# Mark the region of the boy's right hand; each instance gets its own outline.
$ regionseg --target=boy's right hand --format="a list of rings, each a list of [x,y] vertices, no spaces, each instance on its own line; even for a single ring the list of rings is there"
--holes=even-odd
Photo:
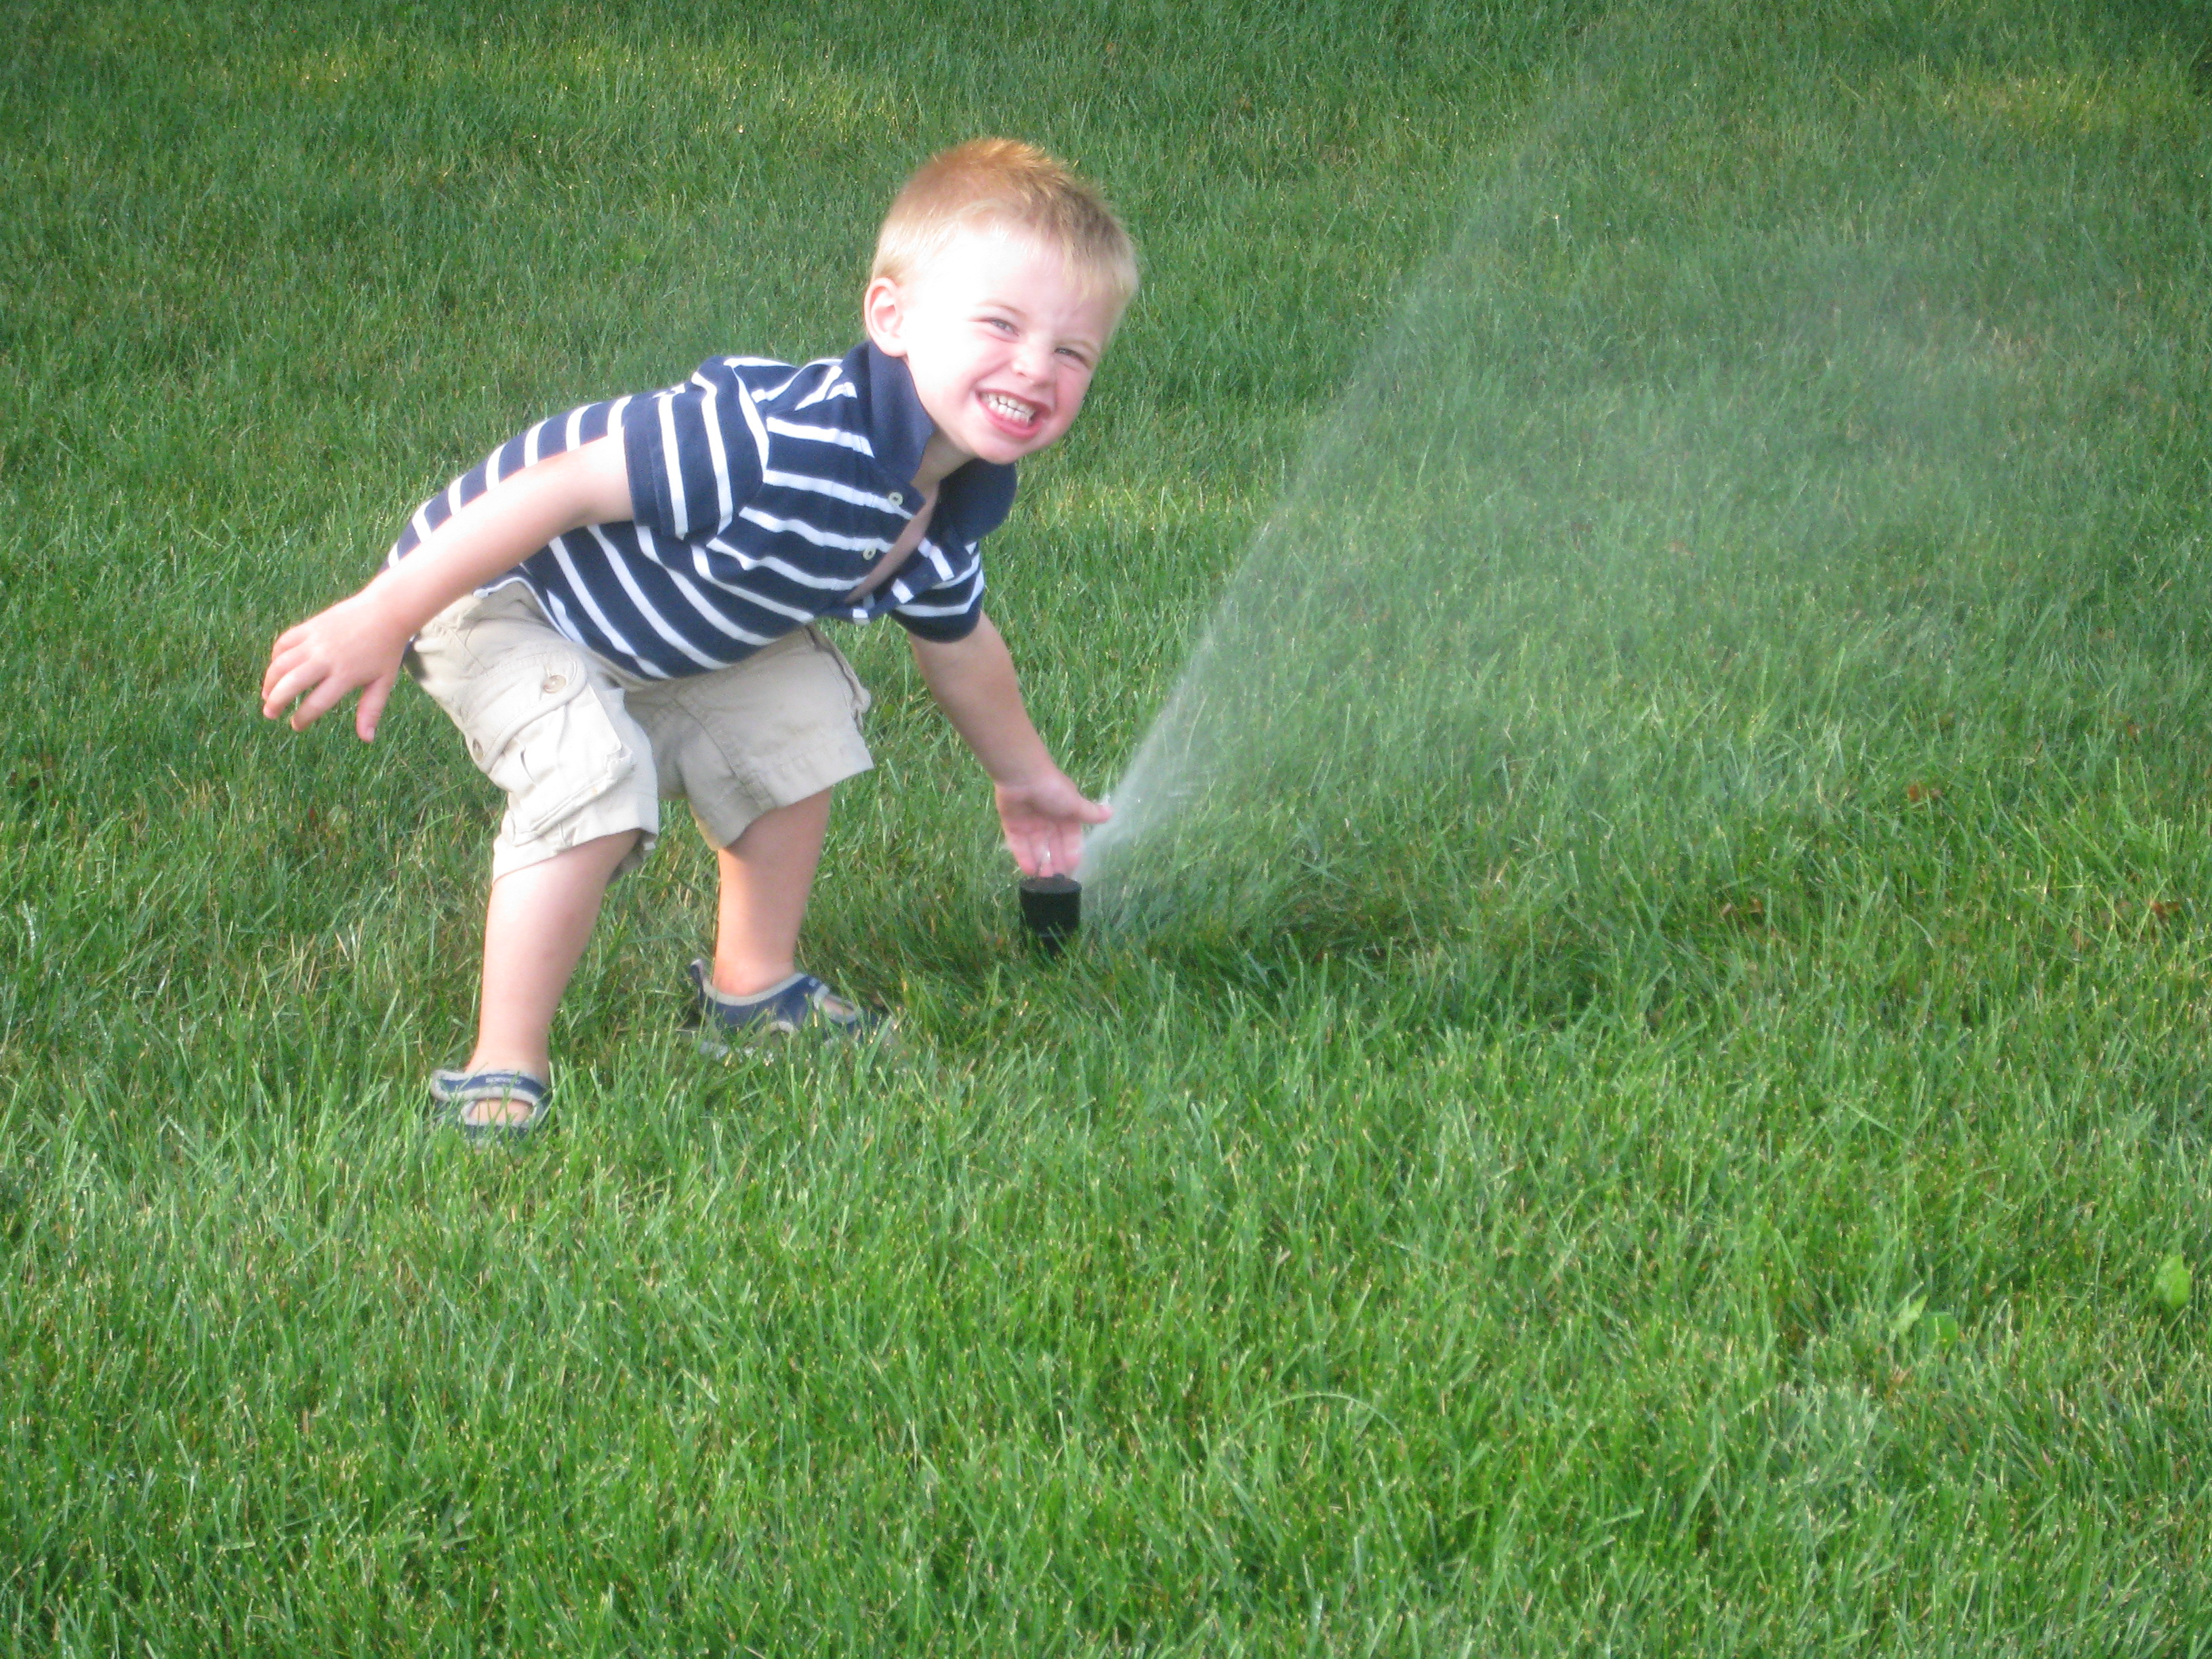
[[[408,642],[421,627],[453,601],[510,570],[555,537],[586,525],[633,518],[624,442],[617,432],[549,457],[508,476],[448,517],[404,558],[388,567],[360,592],[280,635],[263,682],[264,715],[279,719],[296,698],[289,722],[301,731],[356,688],[362,691],[355,726],[362,741],[371,740],[394,685]]]
[[[366,589],[291,628],[277,637],[262,685],[263,713],[269,719],[283,718],[289,706],[291,729],[303,730],[357,688],[362,693],[354,725],[362,741],[372,740],[400,670],[402,658],[414,631],[373,589]]]

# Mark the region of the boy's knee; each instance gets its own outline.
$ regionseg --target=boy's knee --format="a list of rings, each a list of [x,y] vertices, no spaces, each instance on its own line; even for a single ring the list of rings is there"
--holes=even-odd
[[[609,860],[608,880],[615,879],[641,866],[658,842],[658,802],[640,799],[624,791],[587,803],[574,816],[528,836],[514,836],[509,821],[503,819],[493,848],[493,878],[495,881],[510,873],[565,856],[588,854]],[[656,822],[642,824],[636,822],[648,806]]]
[[[637,863],[645,838],[642,830],[627,830],[581,840],[566,847],[552,848],[539,844],[513,850],[513,855],[501,857],[510,850],[495,847],[494,884],[511,877],[535,872],[550,873],[556,869],[574,873],[580,878],[591,878],[603,886]]]

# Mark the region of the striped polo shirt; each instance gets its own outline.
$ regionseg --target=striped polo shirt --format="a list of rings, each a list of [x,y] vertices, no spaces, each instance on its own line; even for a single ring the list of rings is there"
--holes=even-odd
[[[727,665],[803,624],[827,617],[866,623],[888,612],[917,636],[945,642],[965,637],[980,621],[984,583],[978,543],[1005,520],[1015,494],[1014,467],[972,460],[942,480],[928,532],[887,580],[857,602],[846,599],[903,532],[922,500],[912,480],[934,425],[919,402],[906,364],[866,343],[844,356],[796,366],[743,356],[709,360],[680,386],[582,406],[531,427],[418,509],[389,553],[387,565],[404,556],[457,509],[512,472],[619,428],[624,439],[634,518],[562,534],[483,590],[522,581],[560,632],[620,668],[642,678],[672,678]]]

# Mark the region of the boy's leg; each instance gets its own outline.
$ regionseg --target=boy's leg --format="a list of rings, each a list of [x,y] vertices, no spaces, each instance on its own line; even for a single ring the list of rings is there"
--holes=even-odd
[[[748,997],[787,980],[796,972],[796,944],[825,836],[831,794],[826,788],[797,802],[772,810],[756,818],[732,844],[718,849],[720,893],[713,979],[715,988],[728,996]]]
[[[610,879],[639,838],[635,830],[600,836],[500,877],[494,881],[487,909],[478,1034],[466,1071],[521,1071],[542,1079],[550,1076],[550,1029],[556,1009],[589,939]],[[470,1123],[526,1115],[521,1102],[472,1103],[463,1115]]]
[[[716,853],[720,880],[716,947],[710,973],[711,988],[726,998],[749,999],[795,977],[797,942],[823,846],[834,786],[872,765],[858,723],[869,698],[848,664],[816,629],[808,627],[788,635],[731,668],[634,691],[628,704],[650,738],[663,797],[685,799],[701,833]]]
[[[659,829],[653,760],[647,735],[625,710],[622,687],[611,670],[556,633],[526,592],[514,586],[460,599],[420,631],[406,661],[410,672],[459,726],[477,765],[508,797],[494,851],[494,879],[487,907],[478,1030],[471,1056],[461,1073],[440,1072],[432,1091],[484,1073],[518,1072],[544,1082],[550,1078],[549,1035],[554,1012],[587,942],[607,885],[618,869],[647,853]],[[465,1100],[459,1116],[465,1127],[534,1121],[532,1100]]]

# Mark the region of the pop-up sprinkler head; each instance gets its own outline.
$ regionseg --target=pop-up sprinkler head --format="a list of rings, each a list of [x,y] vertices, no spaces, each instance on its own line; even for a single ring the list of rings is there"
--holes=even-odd
[[[1019,884],[1019,905],[1024,927],[1039,948],[1048,956],[1056,956],[1077,932],[1079,925],[1081,884],[1072,877],[1061,875],[1027,878]]]

